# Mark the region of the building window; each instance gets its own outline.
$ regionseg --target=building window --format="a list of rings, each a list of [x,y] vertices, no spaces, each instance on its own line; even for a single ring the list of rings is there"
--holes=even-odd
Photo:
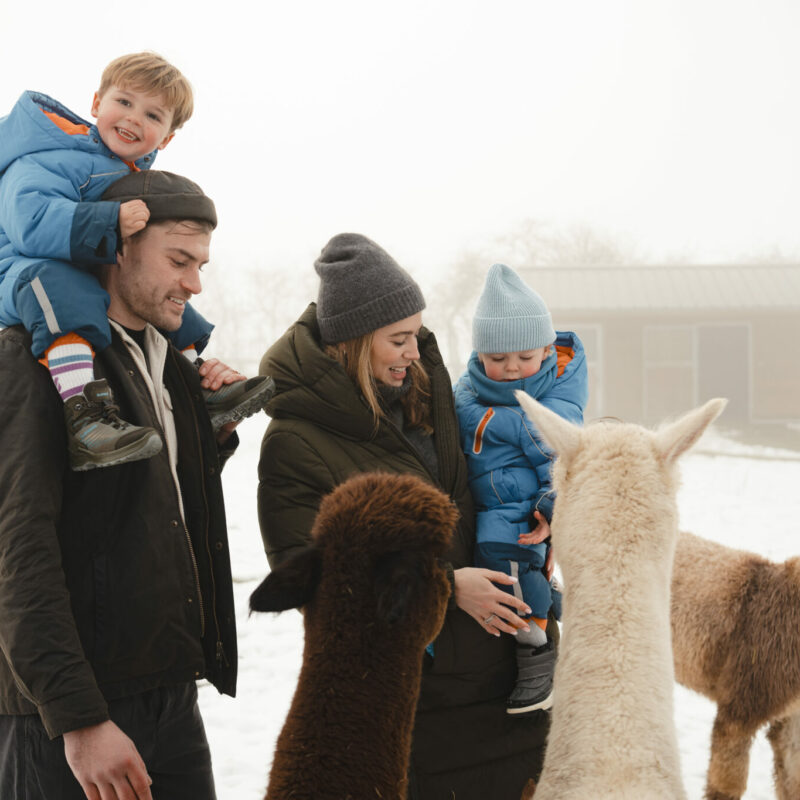
[[[656,422],[666,417],[688,410],[696,405],[696,332],[692,325],[654,325],[643,327],[644,420],[649,423]]]

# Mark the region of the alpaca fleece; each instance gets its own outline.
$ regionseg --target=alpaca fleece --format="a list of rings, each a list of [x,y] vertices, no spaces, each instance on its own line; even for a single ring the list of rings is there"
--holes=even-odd
[[[705,796],[709,800],[738,800],[746,789],[750,746],[757,729],[770,722],[767,737],[773,749],[776,797],[780,800],[800,799],[800,558],[792,558],[780,564],[682,532],[678,539],[672,581],[672,627],[675,670],[677,681],[717,702]]]
[[[656,433],[635,425],[600,422],[581,429],[559,417],[520,392],[520,403],[547,443],[557,454],[552,483],[557,495],[552,523],[552,544],[564,576],[563,633],[554,680],[552,721],[542,775],[536,787],[535,800],[679,800],[686,797],[682,784],[672,702],[674,684],[669,623],[670,576],[677,531],[677,458],[690,447],[725,405],[715,400]]]
[[[369,473],[349,479],[323,500],[312,531],[312,546],[272,571],[251,596],[252,610],[277,611],[299,606],[304,609],[305,648],[298,686],[276,746],[266,800],[360,800],[365,799],[404,800],[407,793],[407,774],[415,709],[420,685],[424,647],[435,638],[443,623],[450,587],[441,558],[447,550],[458,513],[446,495],[416,477]]]

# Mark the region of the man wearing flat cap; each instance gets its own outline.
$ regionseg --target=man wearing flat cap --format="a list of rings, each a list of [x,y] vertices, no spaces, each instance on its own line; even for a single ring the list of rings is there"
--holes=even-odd
[[[186,301],[201,290],[201,268],[208,262],[211,232],[217,221],[213,203],[196,184],[179,176],[152,170],[130,174],[108,189],[103,199],[112,202],[141,198],[150,212],[143,230],[117,244],[116,263],[100,267],[100,279],[108,294],[112,344],[96,356],[95,371],[113,392],[114,406],[96,398],[98,416],[116,415],[159,432],[164,446],[152,457],[102,469],[70,471],[62,402],[49,376],[30,353],[31,336],[20,325],[0,331],[0,591],[0,798],[118,799],[212,800],[215,796],[208,745],[197,705],[196,680],[206,677],[221,693],[235,693],[237,654],[232,584],[220,468],[238,442],[231,422],[214,431],[200,380],[216,390],[232,378],[230,368],[214,360],[205,363],[202,375],[160,332],[179,329]]]

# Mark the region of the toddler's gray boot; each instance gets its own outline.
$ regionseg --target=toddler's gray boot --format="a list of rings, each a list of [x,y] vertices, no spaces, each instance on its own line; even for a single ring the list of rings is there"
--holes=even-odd
[[[552,640],[548,640],[546,644],[533,648],[523,645],[518,645],[516,651],[518,673],[515,687],[506,704],[508,714],[523,714],[552,707],[552,697],[553,675],[556,658],[555,648]]]

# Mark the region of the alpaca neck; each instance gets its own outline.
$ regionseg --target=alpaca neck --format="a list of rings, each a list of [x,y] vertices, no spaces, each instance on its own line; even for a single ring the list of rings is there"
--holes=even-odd
[[[638,559],[633,553],[604,555],[604,559],[568,558],[564,570],[565,593],[564,598],[563,638],[556,667],[553,722],[548,747],[548,783],[556,773],[563,779],[571,769],[573,776],[587,774],[587,782],[574,797],[578,798],[599,775],[616,771],[617,777],[626,774],[634,775],[640,770],[651,779],[653,766],[661,759],[678,769],[677,746],[674,733],[672,694],[674,684],[669,623],[669,588],[672,547],[666,546],[660,555],[650,560]],[[609,569],[600,569],[597,564],[607,564]]]
[[[371,642],[369,647],[364,646],[362,630],[352,630],[338,637],[329,632],[323,637],[309,633],[307,628],[306,648],[296,691],[284,726],[278,739],[267,798],[283,798],[293,792],[299,797],[336,798],[347,797],[382,797],[388,800],[403,800],[405,796],[411,733],[421,678],[423,645],[415,641],[396,640]],[[336,731],[337,742],[330,742],[329,731]]]
[[[599,580],[590,581],[588,575],[577,574],[565,580],[563,631],[568,646],[563,649],[561,660],[575,655],[588,654],[599,665],[614,664],[617,674],[632,662],[631,669],[646,669],[649,674],[671,671],[669,606],[671,569],[669,563],[636,565],[629,561],[626,569],[611,570]]]

